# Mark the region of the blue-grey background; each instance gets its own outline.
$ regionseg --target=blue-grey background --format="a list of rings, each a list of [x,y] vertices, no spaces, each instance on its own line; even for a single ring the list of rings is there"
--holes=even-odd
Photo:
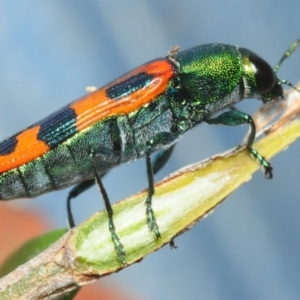
[[[179,45],[184,49],[200,44],[215,42],[234,44],[252,49],[274,65],[293,40],[300,37],[300,0],[276,1],[272,0],[232,1],[190,0],[181,1],[143,0],[116,0],[82,1],[72,0],[30,1],[0,0],[0,135],[3,139],[24,128],[71,101],[85,94],[85,87],[92,85],[101,86],[133,68],[147,61],[164,55],[175,45]],[[274,180],[266,181],[260,171],[256,173],[252,181],[243,186],[226,200],[214,213],[175,241],[179,248],[173,252],[167,247],[145,258],[142,262],[102,280],[119,285],[124,290],[132,291],[144,299],[154,300],[161,299],[229,299],[300,299],[300,227],[299,142],[273,160]],[[157,180],[187,164],[201,160],[240,143],[247,128],[225,128],[203,124],[187,134],[180,142],[171,161],[158,175]],[[139,161],[113,170],[104,182],[113,203],[146,187],[145,162]],[[34,200],[15,201],[16,205],[26,206],[30,210],[40,210],[54,229],[64,227],[66,223],[65,200],[69,190],[44,195]],[[76,221],[82,221],[104,206],[97,190],[93,188],[74,201]],[[300,79],[300,50],[283,65],[278,75],[295,83]],[[247,100],[238,107],[250,113],[259,107],[260,103],[254,100]]]

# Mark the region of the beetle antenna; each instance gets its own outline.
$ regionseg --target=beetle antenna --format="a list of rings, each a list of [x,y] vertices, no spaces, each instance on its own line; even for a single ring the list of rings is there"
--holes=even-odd
[[[280,80],[279,79],[279,83],[282,84],[287,85],[299,92],[300,92],[300,90],[294,85],[290,82],[284,79]]]
[[[279,61],[275,66],[273,69],[274,73],[278,73],[277,72],[281,65],[283,61],[289,57],[296,49],[299,45],[300,43],[300,39],[298,39],[294,41],[284,54]],[[290,85],[286,81],[284,84]]]

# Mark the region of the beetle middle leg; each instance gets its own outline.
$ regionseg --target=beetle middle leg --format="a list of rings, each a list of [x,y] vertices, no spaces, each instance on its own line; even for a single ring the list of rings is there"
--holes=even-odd
[[[151,152],[152,148],[159,144],[168,144],[177,139],[172,133],[166,132],[162,132],[164,133],[157,134],[152,140],[148,142],[148,150],[146,153],[146,162],[148,185],[148,193],[147,198],[145,203],[146,205],[146,211],[147,223],[150,230],[154,232],[157,238],[161,237],[158,226],[155,219],[154,213],[152,207],[152,198],[155,193],[154,182],[154,174],[160,170],[166,163],[171,155],[174,148],[174,145],[167,149],[159,153],[157,157],[152,164],[151,159]]]

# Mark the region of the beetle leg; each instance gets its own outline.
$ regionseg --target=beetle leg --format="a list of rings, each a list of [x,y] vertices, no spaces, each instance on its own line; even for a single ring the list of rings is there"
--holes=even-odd
[[[109,229],[117,254],[123,265],[126,265],[125,257],[126,253],[122,244],[116,232],[114,223],[113,218],[113,212],[108,196],[101,179],[106,173],[100,175],[98,174],[95,161],[100,158],[104,161],[107,161],[111,163],[116,163],[119,158],[119,153],[108,149],[103,148],[96,151],[91,150],[90,157],[94,175],[94,179],[87,180],[78,184],[71,190],[67,199],[67,210],[69,226],[74,228],[75,224],[72,212],[70,203],[72,199],[76,197],[96,183],[99,188],[101,194],[103,198],[105,206],[108,216]]]
[[[94,165],[93,164],[94,169],[95,181],[99,188],[103,198],[106,209],[108,215],[109,229],[118,257],[121,261],[125,267],[126,263],[125,257],[126,253],[122,244],[116,232],[116,231],[113,219],[113,210],[110,203],[108,196],[101,179],[101,176],[99,176],[96,169]]]
[[[93,164],[95,179],[87,180],[78,184],[71,190],[67,199],[67,203],[68,223],[71,228],[75,226],[75,222],[74,221],[70,203],[72,199],[76,197],[96,183],[99,188],[105,204],[106,210],[108,215],[109,229],[119,258],[124,265],[126,265],[125,255],[126,255],[125,251],[116,232],[115,227],[113,220],[113,211],[106,191],[104,187],[101,179],[106,173],[99,175]]]
[[[158,134],[152,139],[147,143],[148,147],[148,151],[146,153],[146,164],[148,183],[148,193],[147,198],[145,203],[146,205],[146,210],[147,222],[150,230],[154,232],[157,238],[161,237],[158,226],[155,219],[154,213],[152,207],[152,198],[155,193],[154,182],[154,173],[158,172],[165,164],[169,158],[171,154],[173,149],[173,145],[168,149],[163,152],[154,160],[153,166],[151,160],[151,155],[152,149],[159,144],[168,144],[167,141],[171,142],[177,139],[174,134],[167,132],[162,133]]]
[[[157,154],[152,163],[153,172],[154,176],[160,169],[162,169],[169,159],[174,149],[175,145],[175,144],[169,148],[161,151]],[[177,247],[175,244],[173,238],[170,242],[170,247],[176,249]]]
[[[160,238],[161,236],[157,225],[152,207],[152,198],[155,192],[154,185],[154,177],[153,170],[151,162],[150,152],[146,152],[146,166],[147,170],[148,186],[148,193],[146,201],[146,210],[147,222],[150,230],[154,232],[157,238]]]
[[[69,227],[71,228],[75,227],[75,224],[72,211],[71,208],[71,200],[75,198],[80,194],[85,191],[96,183],[94,179],[90,179],[82,182],[74,186],[69,193],[67,200],[67,215]],[[106,174],[104,174],[100,176],[102,177]]]
[[[256,133],[256,129],[255,124],[251,116],[245,113],[241,112],[237,110],[229,111],[223,113],[215,118],[205,120],[208,124],[212,124],[232,126],[246,125],[250,125],[251,131],[250,129],[250,134],[246,144],[246,147],[250,154],[252,158],[256,160],[259,163],[263,170],[265,177],[269,179],[273,177],[272,172],[272,167],[270,163],[254,149],[252,147],[255,137]]]

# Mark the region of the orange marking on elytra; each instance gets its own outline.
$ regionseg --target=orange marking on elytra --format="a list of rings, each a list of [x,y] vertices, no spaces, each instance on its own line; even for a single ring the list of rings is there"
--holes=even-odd
[[[164,58],[160,60],[154,61],[137,68],[107,85],[71,103],[70,108],[74,109],[76,116],[76,126],[78,131],[81,131],[98,121],[111,116],[123,114],[127,114],[136,110],[150,102],[165,91],[169,83],[169,80],[174,76],[174,72],[172,63]],[[45,142],[37,139],[38,134],[41,126],[37,125],[20,133],[16,136],[17,142],[16,147],[12,153],[0,155],[0,174],[20,166],[40,157],[51,149]],[[133,76],[143,72],[153,76],[151,82],[145,87],[137,90],[128,95],[115,99],[111,99],[106,95],[106,90],[111,87],[129,79]]]
[[[17,142],[16,147],[12,153],[5,155],[0,155],[0,173],[7,171],[20,166],[29,162],[39,157],[51,149],[45,142],[36,139],[41,126],[36,126],[26,130],[22,132],[16,136]]]
[[[160,60],[154,61],[137,68],[102,88],[99,89],[76,101],[71,103],[70,107],[75,110],[77,117],[76,125],[78,131],[81,131],[98,121],[111,116],[118,115],[125,115],[134,111],[151,102],[155,98],[166,90],[170,80],[174,75],[173,65],[167,60],[162,59]],[[137,90],[128,95],[115,99],[111,99],[106,95],[106,90],[115,85],[127,80],[131,77],[140,73],[143,72],[153,76],[151,83],[145,87]]]

